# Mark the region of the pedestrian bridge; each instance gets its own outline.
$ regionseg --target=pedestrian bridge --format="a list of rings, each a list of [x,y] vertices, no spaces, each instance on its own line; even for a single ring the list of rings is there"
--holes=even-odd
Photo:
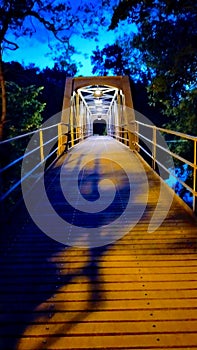
[[[0,289],[0,348],[23,350],[52,349],[56,350],[81,349],[197,349],[197,293],[196,286],[197,278],[196,239],[197,235],[196,208],[196,150],[197,138],[192,136],[157,127],[133,109],[132,96],[127,77],[89,77],[67,79],[62,113],[52,117],[38,130],[1,143],[2,147],[27,138],[25,153],[2,168],[2,183],[12,167],[21,166],[21,176],[2,192],[2,216],[14,195],[23,194],[23,201],[10,216],[9,222],[3,223],[0,274],[2,283]],[[193,151],[192,160],[185,159],[167,146],[179,142],[192,143]],[[169,188],[166,182],[170,175],[185,189],[190,202],[190,207]],[[186,164],[191,170],[189,182],[177,175],[173,164],[178,162]]]

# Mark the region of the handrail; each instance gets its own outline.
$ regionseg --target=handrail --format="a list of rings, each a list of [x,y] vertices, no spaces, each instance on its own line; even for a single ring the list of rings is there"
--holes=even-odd
[[[136,120],[135,122],[136,126],[134,131],[136,136],[136,146],[141,149],[153,160],[152,165],[154,171],[157,162],[168,174],[172,176],[184,187],[191,193],[193,197],[192,206],[194,213],[196,209],[197,193],[196,189],[197,171],[197,137],[179,132],[171,130],[158,127],[154,125],[144,123]],[[183,138],[186,140],[193,141],[194,147],[193,162],[192,162],[181,156],[171,151],[166,146],[166,148],[157,143],[157,131],[162,133],[169,134]],[[165,152],[172,157],[188,165],[192,168],[193,176],[193,182],[192,187],[187,184],[177,176],[165,166],[157,159],[157,148]],[[152,134],[151,132],[152,137],[150,138],[142,134],[139,130],[139,125],[152,129]],[[147,141],[152,144],[152,150],[149,152],[140,144],[139,139],[143,139]]]
[[[191,136],[193,135],[186,134],[176,131],[174,131],[172,130],[159,127],[154,126],[156,125],[147,124],[136,120],[133,122],[139,125],[142,125],[147,127],[153,129],[153,127],[157,129],[158,131],[174,135],[175,136],[176,136],[192,140],[197,139],[197,137],[195,136]]]
[[[35,130],[0,142],[0,146],[6,144],[10,143],[14,141],[18,141],[20,139],[25,138],[28,136],[33,136],[39,133],[39,140],[38,138],[39,145],[29,151],[28,151],[21,156],[11,162],[0,169],[0,175],[6,171],[29,156],[36,152],[40,150],[40,160],[31,170],[12,185],[6,192],[1,195],[0,200],[1,201],[5,200],[12,192],[20,186],[22,182],[26,179],[36,170],[41,166],[56,152],[57,152],[56,160],[64,152],[71,148],[73,143],[79,142],[83,137],[87,137],[87,134],[82,135],[82,129],[81,132],[81,136],[79,137],[73,135],[73,142],[68,140],[68,136],[70,132],[62,132],[61,126],[65,126],[69,127],[70,125],[63,122],[59,122],[49,126],[43,127],[39,127],[41,128]],[[43,139],[43,133],[47,130],[51,129],[57,127],[57,133],[55,136],[44,142]],[[45,146],[55,141],[56,139],[58,144],[56,148],[52,150],[49,154],[45,155],[44,150]],[[65,144],[63,139],[63,136],[67,136],[67,140]]]
[[[24,134],[18,135],[9,139],[8,139],[1,141],[0,140],[0,145],[15,141],[16,140],[29,136],[33,135],[33,134],[37,133],[41,130],[44,131],[53,127],[57,126],[60,123],[56,123],[58,124],[55,124],[51,126],[42,128],[42,127],[33,131],[29,132]]]
[[[51,155],[57,151],[58,147],[56,147],[56,149],[51,152],[47,157],[46,155],[46,158],[42,160],[26,174],[24,175],[26,176],[21,177],[20,180],[15,183],[6,193],[2,195],[0,199],[2,200],[0,201],[2,201],[8,197],[8,195],[12,193],[13,191],[14,190],[25,180],[37,169],[50,157],[51,157]],[[36,180],[39,180],[40,176],[39,178]]]
[[[29,176],[38,168],[49,158],[62,146],[62,144],[58,144],[58,146],[48,154],[49,155],[44,156],[44,147],[48,145],[52,142],[59,139],[64,134],[60,135],[57,133],[55,136],[44,142],[43,141],[43,136],[39,138],[39,145],[29,151],[25,153],[21,156],[15,159],[10,163],[6,165],[2,168],[0,170],[0,174],[4,173],[6,171],[29,156],[40,150],[40,162],[39,162],[31,169],[29,173],[22,177],[11,186],[6,192],[1,195],[0,200],[1,201],[5,200],[14,190],[18,188],[23,181]],[[57,127],[59,126],[57,125],[68,125],[64,123],[56,123],[50,126],[42,127],[40,127],[40,128],[30,132],[5,140],[0,142],[0,146],[6,144],[10,143],[14,141],[18,141],[20,139],[25,138],[28,136],[33,136],[37,134],[40,134],[40,136],[47,130]]]
[[[108,135],[116,139],[129,147],[129,140],[128,133],[133,133],[135,137],[132,141],[134,144],[134,149],[138,151],[141,150],[150,158],[153,160],[151,165],[154,170],[156,170],[156,163],[170,175],[174,177],[183,187],[192,194],[193,198],[192,204],[192,208],[194,212],[196,211],[197,193],[196,188],[197,190],[197,137],[179,132],[154,126],[155,125],[142,122],[140,121],[134,120],[129,123],[122,125],[111,125],[110,129],[113,129],[108,132]],[[185,142],[190,141],[194,141],[194,149],[193,162],[173,152],[167,147],[158,143],[157,136],[157,132],[161,133],[170,134],[177,137],[184,139]],[[190,186],[177,176],[158,159],[157,154],[157,149],[167,153],[169,156],[178,160],[192,168],[193,176],[193,182],[192,187]],[[140,126],[146,127],[153,131],[150,138],[150,132],[143,134],[143,130],[140,130]],[[146,148],[142,145],[139,140],[144,141],[147,147]],[[168,140],[163,139],[167,145]],[[127,133],[127,138],[124,137],[125,133]],[[175,141],[181,141],[179,140],[175,140]]]
[[[20,161],[22,160],[36,151],[40,149],[40,144],[39,146],[32,150],[24,154],[20,157],[16,159],[7,165],[3,168],[0,169],[0,174],[7,170],[11,167],[16,164]],[[57,139],[57,136],[55,136],[55,137],[44,143],[43,146],[44,146],[50,143],[56,139]]]
[[[128,129],[123,127],[128,126],[125,124],[123,125],[111,125],[111,127],[114,127],[114,131],[112,132],[111,133],[108,129],[108,136],[110,136],[118,140],[120,140],[119,142],[123,143],[124,145],[129,146]],[[127,138],[125,137],[125,133],[127,134]],[[120,130],[120,129],[124,129],[125,130]],[[121,135],[123,134],[124,136]]]
[[[128,147],[130,143],[129,133],[133,133],[135,137],[132,140],[137,151],[142,150],[146,155],[152,159],[152,168],[156,170],[156,164],[160,165],[167,173],[173,177],[192,194],[193,198],[192,209],[196,211],[196,203],[197,193],[196,189],[197,173],[197,137],[167,129],[161,128],[151,124],[147,124],[140,121],[135,120],[128,125],[127,124],[121,125],[111,125],[111,133],[108,129],[108,135],[112,136]],[[0,174],[5,172],[7,170],[35,152],[40,150],[40,161],[23,177],[8,189],[6,193],[3,194],[0,200],[4,200],[6,198],[30,175],[56,152],[57,152],[57,158],[63,153],[66,147],[66,151],[84,138],[90,136],[89,131],[85,130],[84,135],[82,128],[78,126],[78,131],[73,135],[73,126],[70,131],[66,133],[62,132],[61,125],[70,126],[67,124],[60,122],[50,126],[42,127],[36,130],[0,142],[0,145],[4,144],[39,133],[39,145],[24,154],[2,168],[0,170]],[[158,143],[157,132],[161,133],[170,134],[177,137],[194,142],[194,149],[193,162],[188,160],[181,156],[169,150],[168,148]],[[159,149],[172,157],[191,167],[193,175],[193,182],[192,186],[187,184],[162,163],[160,161],[157,155]],[[43,133],[47,130],[54,128],[57,127],[57,133],[55,136],[44,142],[43,139]],[[58,146],[46,155],[44,154],[45,146],[55,141],[58,140]],[[153,131],[151,132],[143,134],[143,130],[141,130],[140,125]],[[138,140],[143,140],[148,143],[148,148],[145,148]],[[63,136],[67,136],[66,145],[64,142]],[[68,135],[72,133],[71,140],[68,139]],[[132,131],[130,130],[130,124],[132,125]],[[180,140],[174,140],[178,142]]]

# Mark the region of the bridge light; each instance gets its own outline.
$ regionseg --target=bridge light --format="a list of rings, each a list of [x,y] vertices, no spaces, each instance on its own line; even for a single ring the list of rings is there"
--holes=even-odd
[[[98,98],[102,96],[103,94],[103,92],[98,88],[94,91],[93,96],[96,98]]]
[[[98,98],[98,99],[95,100],[95,104],[98,105],[102,105],[102,100]]]

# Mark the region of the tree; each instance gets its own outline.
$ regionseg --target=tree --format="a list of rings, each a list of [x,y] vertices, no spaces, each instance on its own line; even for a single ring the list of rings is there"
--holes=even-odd
[[[7,106],[7,121],[5,125],[4,132],[6,138],[11,138],[19,135],[20,134],[24,134],[39,128],[43,122],[42,113],[46,104],[39,101],[39,97],[44,87],[37,87],[34,85],[23,87],[13,82],[6,82],[7,98],[8,103]],[[28,143],[29,135],[24,138],[15,140],[1,146],[0,157],[0,164],[2,168],[8,164],[23,156],[23,155]],[[21,165],[21,161],[9,168],[1,174],[1,182],[3,185],[4,193],[15,183],[20,179]],[[7,210],[9,211],[9,207],[18,200],[19,194],[17,190],[10,195],[7,202],[8,206]]]
[[[17,136],[19,134],[24,134],[24,133],[38,129],[41,126],[43,118],[42,117],[42,113],[45,107],[46,103],[40,102],[38,98],[42,91],[44,87],[36,87],[35,85],[31,85],[26,87],[22,87],[17,84],[13,82],[6,82],[7,92],[7,98],[8,102],[7,115],[8,119],[6,125],[6,133],[11,137]]]
[[[128,19],[135,22],[138,28],[138,33],[133,37],[132,46],[141,51],[141,65],[146,66],[148,80],[147,89],[149,96],[149,101],[152,106],[160,106],[163,112],[169,119],[165,125],[169,128],[191,134],[197,136],[197,87],[196,83],[197,73],[197,5],[196,0],[147,0],[143,1],[139,0],[122,0],[114,10],[110,27],[112,29],[116,28],[119,22]],[[185,158],[193,162],[194,152],[192,142],[176,142],[176,137],[170,145],[170,149]],[[191,185],[192,181],[192,172],[188,170],[182,162],[176,161],[176,170],[177,174]],[[180,188],[180,183],[177,187],[179,195],[188,197],[185,189]]]
[[[116,28],[119,22],[126,19],[135,22],[138,28],[138,32],[134,36],[132,42],[132,46],[141,52],[141,65],[146,67],[147,75],[149,83],[147,87],[151,105],[161,105],[164,114],[175,117],[172,120],[173,124],[184,132],[197,133],[197,126],[194,130],[192,120],[197,125],[196,107],[197,93],[196,85],[197,69],[197,52],[196,48],[197,38],[197,4],[195,0],[176,0],[172,1],[166,0],[159,1],[155,0],[149,0],[145,1],[135,0],[130,1],[122,0],[114,10],[110,27],[110,29]]]
[[[39,102],[39,97],[42,92],[43,87],[37,87],[34,85],[23,87],[13,82],[7,82],[6,84],[8,105],[7,110],[7,120],[4,131],[6,138],[11,138],[21,134],[24,134],[30,131],[37,129],[41,126],[43,118],[42,115],[46,104],[40,101]],[[10,149],[10,144],[2,146],[2,152],[1,157],[2,165],[4,165],[15,159],[19,156],[23,154],[27,143],[27,139],[22,139],[15,142],[13,141]]]
[[[66,1],[53,2],[50,0],[2,0],[0,7],[0,82],[2,102],[2,111],[0,123],[0,141],[2,138],[4,125],[6,121],[6,92],[3,68],[3,53],[5,49],[15,50],[18,48],[17,39],[21,36],[29,35],[28,36],[36,35],[36,27],[40,24],[42,31],[42,35],[46,35],[47,32],[51,32],[56,40],[62,45],[62,49],[66,51],[70,49],[69,39],[71,34],[79,25],[80,17],[83,11],[83,6],[74,6],[74,10],[69,1],[65,2]]]
[[[61,110],[62,106],[63,97],[66,77],[75,75],[77,71],[76,65],[70,61],[68,61],[67,65],[61,63],[62,61],[55,63],[53,68],[49,68],[47,67],[41,70],[33,64],[27,65],[29,66],[24,66],[17,62],[4,62],[3,66],[4,68],[5,82],[13,82],[22,87],[27,87],[34,84],[36,88],[43,87],[42,93],[37,96],[39,102],[46,103],[46,106],[42,114],[44,121]],[[9,105],[8,108],[12,108]],[[4,132],[4,137],[6,136]],[[6,129],[6,123],[5,126]]]
[[[97,45],[96,50],[93,51],[93,55],[91,57],[91,62],[94,66],[92,72],[101,75],[110,75],[108,74],[117,75],[126,75],[130,76],[132,80],[136,82],[138,81],[145,82],[147,79],[145,74],[142,68],[138,63],[140,60],[140,51],[132,47],[132,42],[131,35],[124,34],[124,35],[116,40],[114,44],[110,45],[109,44],[105,45],[101,51]]]
[[[106,76],[107,75],[111,72],[112,74],[117,75],[124,75],[127,70],[128,64],[127,66],[125,60],[124,62],[123,49],[116,43],[112,45],[107,44],[102,50],[99,50],[99,47],[97,46],[95,51],[94,49],[93,54],[91,57],[91,61],[94,65],[93,70],[92,69],[93,74],[97,72],[100,75]]]

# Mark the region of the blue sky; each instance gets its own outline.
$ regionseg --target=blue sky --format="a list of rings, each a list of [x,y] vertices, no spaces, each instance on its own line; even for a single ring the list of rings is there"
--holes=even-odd
[[[42,69],[47,66],[52,68],[54,64],[53,58],[46,54],[50,52],[47,41],[43,43],[35,38],[30,39],[27,37],[22,37],[16,41],[20,48],[15,51],[7,50],[4,54],[4,61],[17,61],[26,65],[33,63]],[[106,43],[112,44],[114,41],[114,34],[111,32],[104,33],[102,33],[99,39],[99,42],[95,42],[94,40],[80,38],[77,36],[73,36],[71,43],[76,47],[77,51],[82,52],[79,54],[73,55],[73,59],[83,64],[83,67],[79,69],[79,74],[86,75],[92,75],[92,68],[90,58],[92,52],[98,44],[101,49]]]
[[[41,69],[47,67],[47,66],[51,68],[54,66],[54,62],[52,56],[47,54],[51,51],[48,46],[49,41],[51,46],[55,45],[54,39],[52,34],[47,33],[40,23],[36,20],[34,20],[36,31],[30,39],[28,36],[19,37],[16,41],[19,47],[16,51],[6,50],[3,57],[5,61],[17,61],[26,65],[33,63]],[[73,34],[71,37],[71,43],[76,49],[80,53],[73,56],[74,61],[82,63],[83,67],[80,69],[80,65],[76,65],[79,67],[78,75],[86,75],[84,76],[92,75],[92,69],[90,57],[93,50],[96,48],[97,44],[101,50],[106,44],[112,44],[121,32],[128,31],[128,24],[121,22],[118,29],[115,32],[111,31],[107,31],[107,29],[102,27],[98,27],[98,37],[96,42],[94,39],[87,39],[83,38],[79,35]],[[129,25],[129,30],[135,30],[134,26]],[[15,40],[10,32],[9,39],[15,41]],[[107,15],[109,15],[109,10]]]

